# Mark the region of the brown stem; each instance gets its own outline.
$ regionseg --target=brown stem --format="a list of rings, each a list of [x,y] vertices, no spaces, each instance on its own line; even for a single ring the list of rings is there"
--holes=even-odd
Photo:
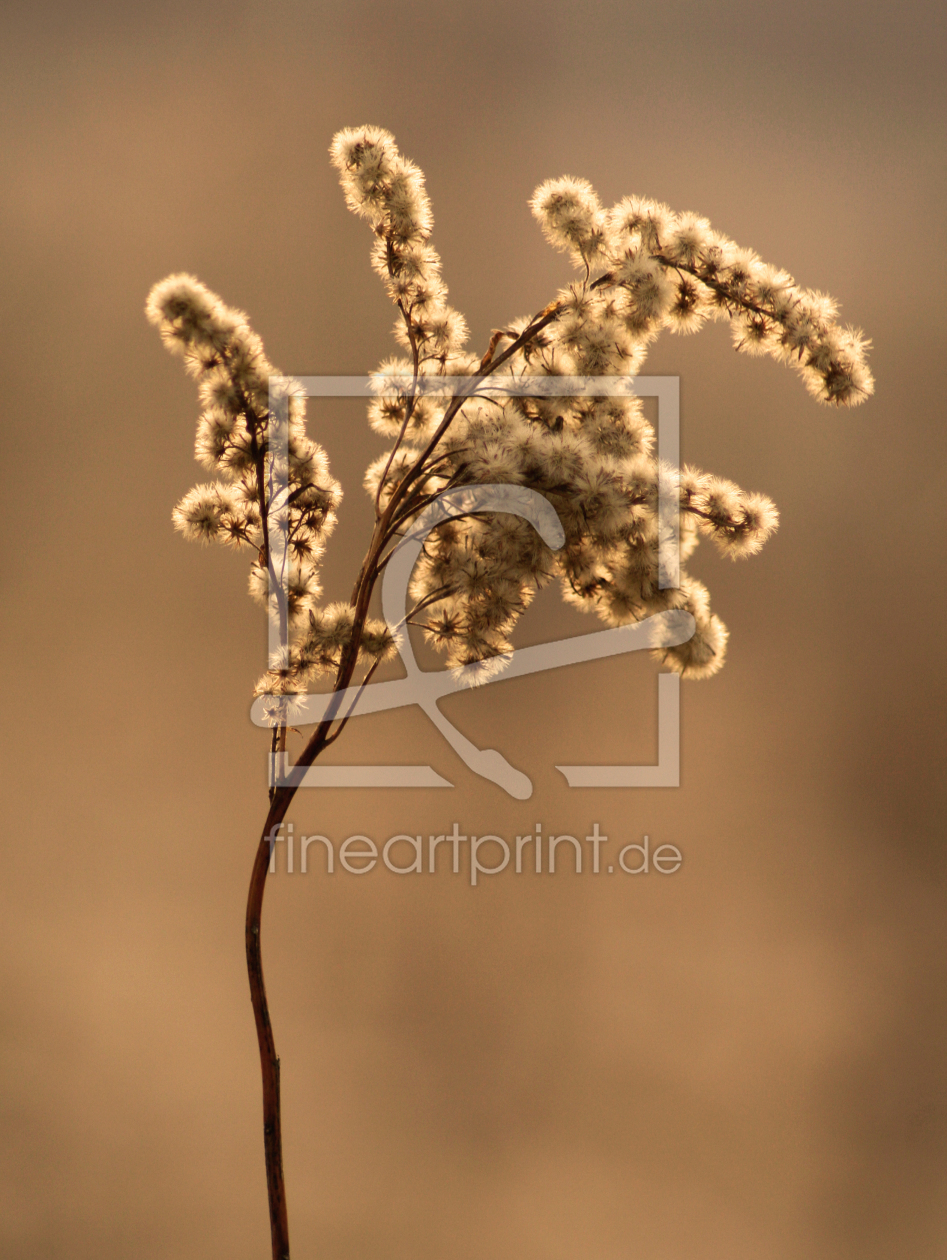
[[[321,722],[301,753],[294,767],[299,773],[293,782],[274,791],[254,861],[248,895],[245,925],[245,940],[248,974],[260,1055],[263,1096],[264,1144],[273,1260],[289,1260],[288,1220],[282,1159],[280,1096],[280,1069],[267,1002],[261,956],[261,928],[262,906],[267,874],[278,831],[296,791],[301,772],[313,763],[330,740],[330,730],[335,718],[334,714]],[[372,588],[377,577],[377,562],[380,545],[378,526],[356,586],[356,618],[352,639],[342,657],[336,679],[335,690],[342,691],[349,685],[357,663],[362,629]],[[283,727],[277,745],[285,748],[285,731]]]
[[[270,1217],[273,1260],[289,1260],[289,1233],[282,1160],[280,1097],[280,1070],[267,1003],[262,965],[260,932],[263,896],[275,834],[286,812],[293,793],[281,788],[274,796],[257,850],[250,882],[246,914],[245,937],[249,983],[259,1045],[262,1077],[265,1161]]]
[[[245,920],[245,941],[248,975],[260,1055],[263,1099],[264,1147],[273,1260],[290,1260],[288,1222],[282,1156],[280,1093],[280,1067],[267,1002],[261,954],[261,922],[263,898],[271,856],[279,829],[297,789],[295,784],[275,788],[257,849],[250,879]],[[322,723],[303,754],[306,766],[312,763],[325,746],[329,723]],[[285,726],[280,731],[279,744],[285,747]]]
[[[245,942],[249,983],[259,1046],[263,1094],[264,1144],[273,1260],[289,1260],[288,1219],[282,1159],[280,1096],[280,1067],[267,1002],[262,963],[261,942],[262,905],[272,851],[301,776],[345,725],[346,714],[334,735],[330,733],[337,714],[332,713],[321,722],[296,760],[294,781],[272,790],[270,805],[255,856],[248,894],[245,925]],[[352,595],[355,617],[352,637],[342,654],[333,690],[343,692],[354,675],[371,594],[385,561],[381,553],[391,538],[397,511],[412,502],[408,491],[466,397],[454,397],[434,437],[396,489],[383,513],[379,516]],[[486,363],[482,370],[488,376],[558,315],[559,303],[550,303],[496,361]],[[261,465],[262,459],[257,461],[263,523],[267,527]],[[284,750],[286,731],[285,726],[274,732],[273,749]],[[411,495],[417,497],[416,486]]]
[[[279,829],[297,789],[296,781],[274,790],[256,853],[249,886],[245,924],[245,941],[248,975],[260,1055],[263,1098],[264,1146],[273,1260],[289,1260],[288,1220],[282,1158],[280,1095],[280,1067],[267,1002],[261,955],[261,923],[263,899],[271,855]],[[312,764],[326,745],[332,721],[323,721],[299,757],[296,767],[302,769]],[[276,742],[278,748],[285,749],[285,727],[281,727]]]

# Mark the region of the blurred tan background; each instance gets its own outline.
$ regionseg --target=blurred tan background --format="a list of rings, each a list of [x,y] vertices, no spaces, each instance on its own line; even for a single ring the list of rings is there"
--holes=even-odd
[[[471,740],[499,748],[535,781],[533,800],[518,803],[465,769],[419,711],[354,721],[332,759],[429,762],[457,785],[452,791],[303,792],[291,811],[296,834],[408,833],[553,831],[678,845],[684,866],[672,877],[501,874],[472,889],[465,877],[321,874],[272,879],[264,918],[265,960],[284,1075],[285,1157],[294,1257],[403,1260],[798,1260],[938,1260],[945,1251],[944,822],[945,589],[943,13],[940,5],[568,4],[383,5],[183,0],[141,9],[121,4],[4,5],[0,51],[3,439],[3,1087],[1,1255],[10,1260],[255,1260],[269,1255],[257,1058],[241,944],[244,890],[265,805],[265,734],[249,725],[249,689],[264,665],[264,624],[246,595],[244,558],[188,546],[170,529],[170,508],[201,474],[192,457],[196,395],[141,313],[151,283],[187,269],[251,315],[272,359],[287,373],[364,373],[393,350],[391,309],[368,264],[369,232],[346,212],[326,151],[335,129],[368,121],[386,126],[426,172],[451,299],[469,318],[478,350],[498,323],[542,307],[571,271],[543,242],[525,202],[544,177],[588,176],[607,203],[634,191],[690,210],[843,303],[843,315],[873,337],[877,398],[853,412],[820,409],[777,364],[734,355],[723,327],[656,343],[645,370],[681,375],[683,458],[774,497],[783,526],[761,555],[737,566],[700,552],[693,563],[732,632],[728,666],[712,681],[685,685],[680,789],[570,792],[555,763],[654,759],[655,667],[632,657],[504,684],[444,705]],[[359,481],[381,447],[355,401],[312,407],[311,424],[348,491],[325,571],[329,597],[347,598],[369,520]],[[522,625],[524,644],[593,628],[549,592]]]

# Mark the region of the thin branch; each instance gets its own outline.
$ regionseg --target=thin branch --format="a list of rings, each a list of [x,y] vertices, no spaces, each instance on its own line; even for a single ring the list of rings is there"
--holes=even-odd
[[[376,518],[381,514],[379,508],[381,492],[394,458],[403,440],[415,408],[417,395],[416,391],[419,374],[419,350],[415,331],[410,316],[405,310],[403,303],[399,298],[397,305],[405,321],[413,359],[413,390],[410,398],[406,399],[405,416],[394,446],[390,454],[377,488],[374,503]],[[392,274],[390,256],[389,250],[389,274]]]

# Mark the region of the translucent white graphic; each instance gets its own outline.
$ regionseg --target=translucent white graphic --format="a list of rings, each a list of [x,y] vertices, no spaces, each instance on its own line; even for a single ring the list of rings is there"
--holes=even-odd
[[[292,726],[316,724],[328,716],[358,716],[414,705],[422,709],[468,768],[521,801],[532,796],[532,782],[498,750],[477,748],[439,711],[438,700],[471,687],[466,668],[423,671],[417,665],[404,623],[410,578],[427,535],[445,520],[478,512],[515,513],[530,523],[551,550],[558,550],[566,540],[554,507],[541,494],[520,486],[501,484],[464,487],[445,492],[419,515],[386,564],[382,585],[382,612],[397,644],[407,677],[298,699],[293,704]],[[693,636],[695,623],[689,613],[673,610],[628,625],[512,651],[502,673],[479,683],[477,690],[514,678],[643,649],[676,646]],[[670,467],[677,467],[679,456],[679,394],[677,377],[638,378],[618,377],[565,378],[497,382],[494,378],[426,378],[418,384],[426,393],[528,394],[532,397],[554,383],[556,395],[612,395],[633,392],[658,398],[658,457]],[[287,480],[285,401],[289,389],[304,390],[310,397],[375,396],[378,382],[371,377],[272,378],[270,385],[274,449],[271,464],[269,530],[274,564],[270,582],[280,587],[285,549]],[[615,765],[557,765],[570,787],[673,787],[679,785],[679,675],[662,673],[659,677],[658,764],[651,766]],[[301,771],[289,766],[285,752],[271,754],[270,781],[273,786],[293,784],[299,787],[453,787],[429,765],[311,766]],[[666,589],[679,586],[679,508],[672,484],[659,482],[660,543],[659,548],[660,585]],[[281,720],[272,698],[260,697],[250,711],[255,725],[269,728]],[[288,646],[286,617],[271,618],[270,649]],[[286,608],[285,589],[272,591],[277,609]],[[389,384],[404,393],[405,382]]]

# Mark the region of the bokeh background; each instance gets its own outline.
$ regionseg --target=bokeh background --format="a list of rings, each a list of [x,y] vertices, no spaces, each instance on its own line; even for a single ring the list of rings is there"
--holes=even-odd
[[[429,762],[456,785],[451,791],[304,791],[290,813],[297,835],[428,833],[585,833],[595,821],[611,842],[676,843],[685,859],[675,876],[499,875],[472,889],[464,875],[279,875],[269,882],[264,953],[284,1082],[285,1163],[295,1257],[471,1260],[937,1259],[945,1254],[944,797],[944,13],[940,5],[699,3],[327,4],[301,0],[3,5],[0,145],[3,605],[2,1199],[0,1253],[11,1260],[252,1260],[269,1255],[257,1057],[243,961],[242,901],[265,801],[265,735],[248,722],[250,687],[264,666],[264,625],[245,593],[245,559],[188,546],[170,529],[170,508],[201,474],[192,457],[195,391],[141,314],[152,282],[187,269],[251,315],[272,359],[287,373],[364,373],[391,351],[392,311],[368,264],[369,232],[346,212],[326,151],[337,128],[369,121],[388,127],[427,174],[446,279],[482,350],[493,326],[542,307],[571,273],[543,241],[525,203],[542,178],[585,175],[608,203],[634,191],[697,212],[807,285],[830,291],[873,339],[877,397],[852,412],[821,409],[784,368],[733,354],[725,327],[656,343],[645,370],[681,375],[683,458],[775,498],[783,525],[761,555],[737,566],[700,551],[693,562],[732,633],[728,666],[713,680],[684,686],[680,789],[570,792],[555,763],[654,760],[657,667],[630,656],[452,698],[444,709],[475,743],[498,747],[535,782],[533,799],[518,803],[467,771],[418,711],[353,721],[333,760]],[[382,448],[354,400],[311,407],[311,426],[348,491],[325,570],[328,596],[347,597],[369,524],[361,471]],[[537,642],[594,628],[548,592],[530,610],[518,642]]]

